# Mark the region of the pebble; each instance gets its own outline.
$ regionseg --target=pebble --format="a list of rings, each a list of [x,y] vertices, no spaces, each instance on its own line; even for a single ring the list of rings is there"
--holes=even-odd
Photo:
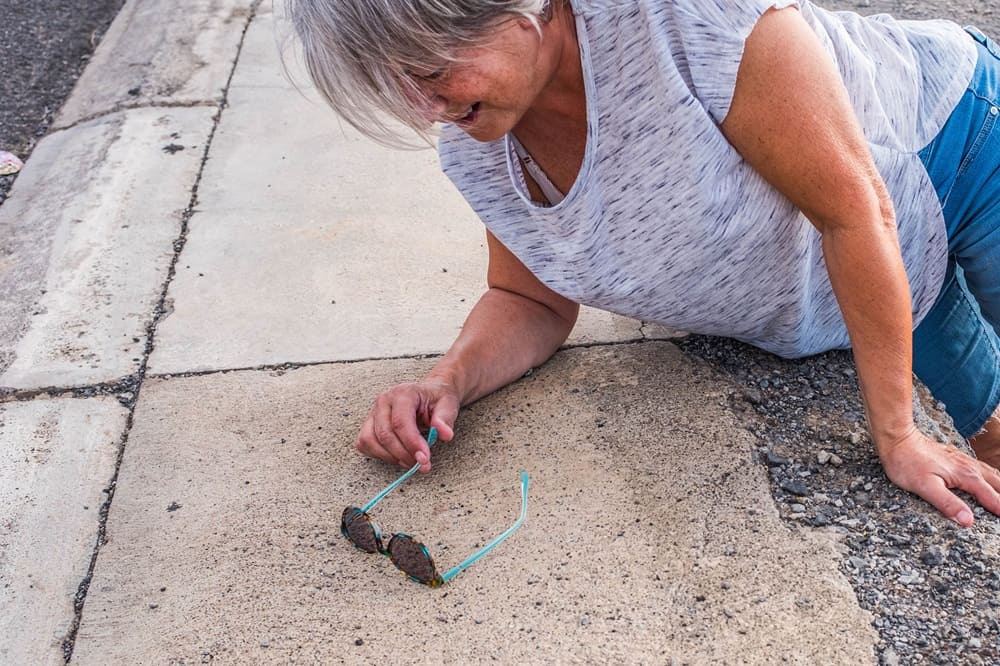
[[[900,658],[894,649],[890,647],[885,650],[882,654],[882,662],[883,666],[899,666],[900,662]]]
[[[797,503],[792,503],[790,506],[790,510],[794,513],[804,513],[806,509],[804,505]]]
[[[831,459],[831,453],[825,450],[820,450],[817,454],[817,462],[822,465],[827,464]]]
[[[589,615],[585,614],[580,617],[580,618],[579,622],[581,626],[587,626],[589,625],[591,620],[590,619]]]
[[[12,175],[18,173],[23,167],[23,162],[15,155],[11,152],[0,150],[0,176]]]
[[[787,465],[790,461],[785,458],[779,456],[769,451],[766,455],[766,462],[769,467],[774,467],[783,466]]]
[[[779,487],[786,491],[796,496],[805,497],[810,495],[810,492],[806,486],[797,480],[790,479],[788,480],[784,480],[779,483]]]
[[[891,543],[897,546],[906,546],[912,544],[912,538],[908,536],[904,535],[893,534],[889,534],[887,538]]]
[[[932,566],[936,566],[942,563],[947,555],[941,546],[935,544],[930,546],[920,555],[920,559],[925,565]]]

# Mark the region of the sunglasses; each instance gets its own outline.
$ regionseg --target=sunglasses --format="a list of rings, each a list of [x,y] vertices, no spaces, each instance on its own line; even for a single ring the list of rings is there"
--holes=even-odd
[[[367,512],[393,490],[413,475],[421,467],[418,463],[374,497],[371,501],[361,508],[350,506],[344,509],[342,516],[341,532],[355,547],[367,553],[378,553],[390,557],[392,563],[413,581],[436,588],[449,581],[492,550],[522,525],[526,517],[529,477],[525,471],[521,471],[521,514],[513,525],[476,553],[443,574],[439,573],[433,559],[425,546],[410,535],[396,532],[385,545],[380,531]],[[432,426],[427,437],[428,447],[436,444],[438,433]]]

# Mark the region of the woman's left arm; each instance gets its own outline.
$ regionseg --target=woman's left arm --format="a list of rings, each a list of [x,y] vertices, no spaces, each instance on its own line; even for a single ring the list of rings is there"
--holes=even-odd
[[[974,520],[968,506],[948,489],[957,487],[972,493],[987,510],[1000,515],[1000,472],[951,447],[943,447],[925,437],[914,425],[912,410],[912,323],[909,285],[901,257],[892,202],[876,168],[836,66],[798,10],[791,8],[766,12],[747,39],[731,109],[722,126],[722,132],[748,163],[801,210],[821,233],[824,256],[831,282],[849,331],[872,436],[887,475],[894,483],[926,499],[945,515],[965,527]]]

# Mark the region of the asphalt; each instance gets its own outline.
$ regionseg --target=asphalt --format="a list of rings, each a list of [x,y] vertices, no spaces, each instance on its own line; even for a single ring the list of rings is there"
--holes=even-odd
[[[95,0],[83,3],[72,0],[45,0],[36,2],[9,2],[0,4],[0,88],[0,148],[26,159],[39,138],[45,135],[54,117],[65,101],[104,33],[125,0]],[[0,176],[0,205],[5,198],[15,178],[11,176]]]
[[[516,516],[518,470],[532,476],[527,523],[502,546],[439,591],[406,582],[385,559],[359,554],[339,536],[341,508],[366,500],[398,473],[354,454],[350,444],[373,396],[383,387],[420,376],[447,347],[483,286],[485,254],[480,223],[438,171],[433,152],[390,152],[342,127],[308,87],[290,50],[291,84],[279,61],[286,25],[260,0],[136,0],[125,3],[47,136],[38,143],[0,210],[0,602],[0,663],[364,663],[379,662],[870,663],[890,659],[875,615],[845,571],[844,531],[807,527],[776,503],[762,450],[766,418],[732,409],[744,389],[733,375],[679,350],[672,331],[587,309],[565,349],[543,368],[463,412],[455,442],[440,447],[432,474],[414,479],[377,509],[382,525],[422,536],[443,566],[453,564],[507,526]]]

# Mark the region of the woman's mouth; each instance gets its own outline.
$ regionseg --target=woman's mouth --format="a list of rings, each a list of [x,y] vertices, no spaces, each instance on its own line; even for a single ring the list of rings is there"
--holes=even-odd
[[[456,124],[463,127],[468,127],[475,123],[478,115],[481,102],[476,102],[470,106],[468,111],[463,116],[456,118],[455,123]]]

